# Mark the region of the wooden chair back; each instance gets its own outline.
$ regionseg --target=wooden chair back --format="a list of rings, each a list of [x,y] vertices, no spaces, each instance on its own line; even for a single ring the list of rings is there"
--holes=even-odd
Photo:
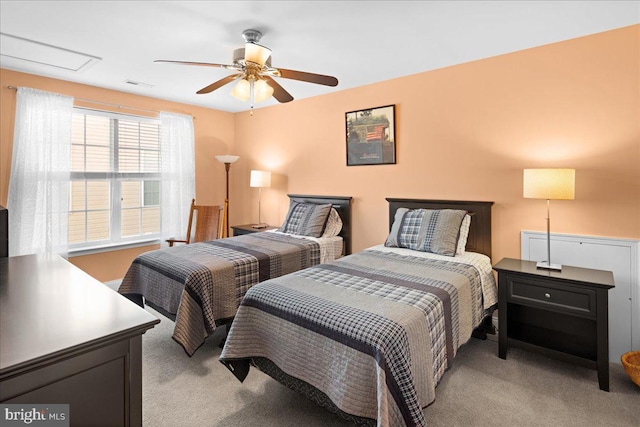
[[[187,243],[185,244],[214,240],[222,236],[221,230],[222,226],[222,208],[218,205],[196,205],[195,199],[192,199],[188,223],[187,235],[184,240],[171,239],[167,240],[170,247],[175,243]],[[195,229],[192,228],[195,221]]]

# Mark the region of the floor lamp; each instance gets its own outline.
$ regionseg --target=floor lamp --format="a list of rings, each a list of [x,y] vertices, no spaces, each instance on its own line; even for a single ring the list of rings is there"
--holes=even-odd
[[[547,260],[537,262],[537,268],[552,270],[562,270],[561,264],[552,264],[550,253],[550,200],[573,200],[575,197],[575,169],[524,169],[523,186],[523,198],[547,199]]]
[[[223,219],[224,227],[223,231],[225,235],[221,237],[228,237],[229,235],[229,184],[229,175],[230,165],[238,160],[240,156],[226,155],[218,155],[220,156],[215,156],[217,160],[225,165],[226,177],[226,195],[224,205]]]
[[[271,186],[271,172],[267,171],[251,170],[250,179],[250,187],[255,187],[259,188],[258,213],[258,224],[252,225],[252,228],[259,229],[265,228],[269,225],[261,223],[261,212],[260,208],[261,200],[261,188],[267,188]]]

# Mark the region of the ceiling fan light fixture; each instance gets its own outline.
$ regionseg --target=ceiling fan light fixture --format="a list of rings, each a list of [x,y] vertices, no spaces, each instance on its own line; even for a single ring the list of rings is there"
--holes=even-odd
[[[198,94],[207,94],[237,80],[236,84],[231,91],[232,96],[244,102],[250,101],[251,114],[253,114],[254,103],[262,102],[272,97],[280,103],[290,102],[294,100],[293,96],[284,89],[274,78],[282,78],[335,87],[338,83],[337,77],[281,68],[274,68],[271,64],[272,58],[271,49],[258,44],[262,36],[260,31],[253,29],[249,29],[242,32],[246,47],[233,50],[233,64],[224,64],[186,61],[158,60],[153,62],[171,63],[221,68],[235,71],[236,72],[212,83],[196,92]]]
[[[273,95],[274,89],[269,85],[268,85],[266,81],[260,79],[254,82],[254,99],[255,103],[259,103],[268,99]]]
[[[251,62],[259,65],[263,67],[271,55],[271,49],[265,47],[254,43],[246,43],[245,48],[245,62]]]
[[[245,102],[250,100],[251,96],[251,85],[249,81],[243,78],[239,80],[232,90],[231,95],[240,100]]]

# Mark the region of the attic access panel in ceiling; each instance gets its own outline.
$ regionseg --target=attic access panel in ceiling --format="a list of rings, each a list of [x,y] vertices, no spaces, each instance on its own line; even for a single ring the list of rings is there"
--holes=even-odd
[[[0,55],[3,67],[20,68],[24,61],[68,71],[79,72],[83,71],[101,60],[101,58],[67,49],[28,39],[4,33],[0,33]]]

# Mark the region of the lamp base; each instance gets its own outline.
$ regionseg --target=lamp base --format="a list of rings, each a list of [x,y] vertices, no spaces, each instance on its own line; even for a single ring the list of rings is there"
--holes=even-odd
[[[536,267],[539,269],[543,269],[561,271],[562,269],[562,265],[558,264],[554,264],[552,263],[550,264],[546,261],[541,261],[537,262]]]
[[[252,225],[252,228],[257,229],[263,229],[268,227],[268,224],[264,223],[258,223],[260,224],[256,224]]]

